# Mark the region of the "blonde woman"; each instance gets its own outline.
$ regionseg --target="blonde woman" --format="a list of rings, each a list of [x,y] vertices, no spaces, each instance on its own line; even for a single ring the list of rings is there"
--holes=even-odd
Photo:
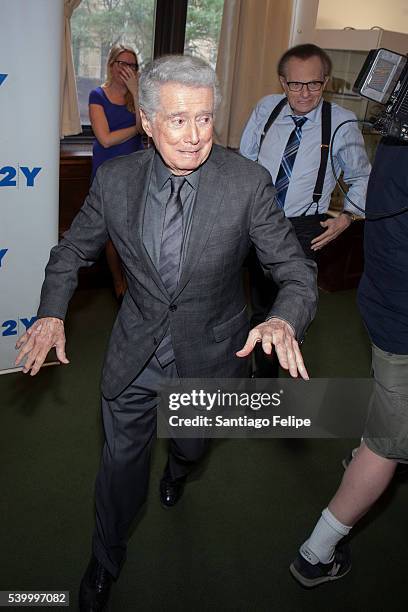
[[[89,97],[89,115],[95,138],[93,149],[93,155],[91,183],[98,168],[103,162],[116,156],[129,154],[143,148],[141,137],[142,128],[138,108],[138,63],[135,51],[126,45],[119,44],[112,47],[109,54],[107,64],[107,81],[101,86],[91,91]],[[112,273],[115,292],[118,300],[122,299],[127,287],[120,260],[110,240],[106,246],[106,254],[109,267]]]

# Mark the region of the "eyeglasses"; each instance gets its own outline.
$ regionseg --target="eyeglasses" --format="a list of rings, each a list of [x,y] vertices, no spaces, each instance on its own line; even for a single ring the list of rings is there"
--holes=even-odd
[[[323,85],[324,85],[324,81],[315,81],[305,82],[289,81],[291,82],[285,81],[290,91],[297,92],[302,91],[305,85],[308,91],[313,92],[320,91]]]
[[[124,61],[118,60],[117,60],[113,63],[117,63],[120,67],[124,67],[126,66],[133,70],[133,71],[137,72],[138,68],[138,65],[135,63],[129,63]]]

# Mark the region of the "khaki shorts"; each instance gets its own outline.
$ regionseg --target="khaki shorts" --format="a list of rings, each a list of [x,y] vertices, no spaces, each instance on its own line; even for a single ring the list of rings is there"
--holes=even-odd
[[[408,463],[408,355],[402,355],[385,352],[373,344],[372,349],[372,369],[375,382],[374,389],[370,402],[369,414],[363,436],[366,446],[375,453],[385,458],[397,460],[404,463]]]

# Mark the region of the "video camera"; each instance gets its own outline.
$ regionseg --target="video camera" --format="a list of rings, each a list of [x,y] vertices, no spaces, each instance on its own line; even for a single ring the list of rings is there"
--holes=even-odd
[[[353,91],[371,100],[385,105],[385,110],[373,123],[373,128],[382,135],[395,137],[408,142],[408,57],[383,48],[370,51],[353,87]]]

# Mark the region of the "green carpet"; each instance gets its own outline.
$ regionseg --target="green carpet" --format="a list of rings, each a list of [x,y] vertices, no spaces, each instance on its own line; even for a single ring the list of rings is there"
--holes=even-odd
[[[347,440],[216,440],[199,476],[189,483],[178,506],[168,512],[161,508],[156,490],[165,461],[165,442],[158,442],[153,455],[149,498],[129,545],[128,560],[114,589],[109,610],[116,612],[139,610],[143,612],[228,611],[290,612],[307,611],[402,611],[407,609],[405,550],[408,481],[400,478],[357,530],[353,539],[353,571],[343,580],[307,592],[290,577],[287,567],[336,487],[342,474],[341,460],[356,441]],[[69,366],[46,368],[34,379],[20,373],[0,377],[1,528],[0,543],[0,589],[70,590],[72,609],[76,609],[78,583],[89,556],[93,519],[93,486],[102,440],[98,393],[99,375],[103,354],[115,312],[115,305],[108,290],[78,292],[73,301],[67,326]],[[369,375],[369,344],[355,305],[355,291],[321,295],[318,317],[310,329],[302,349],[312,377],[364,377]]]

